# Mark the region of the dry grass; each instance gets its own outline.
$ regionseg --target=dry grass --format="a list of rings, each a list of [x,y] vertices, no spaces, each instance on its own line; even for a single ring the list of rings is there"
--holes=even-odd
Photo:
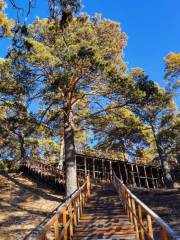
[[[10,174],[6,175],[0,175],[0,240],[19,240],[24,238],[28,234],[44,220],[62,201],[62,196],[54,191],[46,187],[42,184],[37,183],[31,180],[24,177],[20,174]]]
[[[155,212],[166,222],[180,235],[180,189],[131,189],[134,194],[141,200],[146,204]]]

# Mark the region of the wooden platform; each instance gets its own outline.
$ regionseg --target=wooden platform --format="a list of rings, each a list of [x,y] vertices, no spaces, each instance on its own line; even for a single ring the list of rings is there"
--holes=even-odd
[[[128,217],[120,203],[117,193],[114,190],[112,184],[102,184],[94,187],[94,188],[82,215],[79,222],[78,226],[75,228],[75,232],[73,238],[74,240],[81,239],[125,239],[129,239],[133,240],[137,239],[136,236],[133,225],[129,222]]]

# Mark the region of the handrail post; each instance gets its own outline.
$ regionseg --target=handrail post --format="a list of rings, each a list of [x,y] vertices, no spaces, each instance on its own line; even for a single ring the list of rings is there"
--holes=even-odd
[[[140,227],[140,238],[141,240],[145,240],[144,230],[142,226],[143,226],[142,211],[142,209],[140,205],[138,203],[138,212]]]
[[[69,219],[70,223],[69,221],[69,227],[70,239],[74,238],[73,237],[73,222],[72,209],[72,204],[70,204],[69,207]]]
[[[149,236],[153,239],[153,233],[152,224],[152,220],[150,214],[147,214],[147,222],[148,232]]]
[[[63,211],[63,229],[64,227],[63,232],[64,230],[63,235],[63,240],[67,240],[67,235],[66,222],[67,222],[66,215],[66,209],[64,206],[62,213]]]
[[[136,208],[134,199],[132,199],[132,204],[133,218],[134,228],[136,232],[136,236],[139,237],[138,226],[137,219]]]
[[[88,173],[87,178],[87,193],[89,197],[90,195],[91,184],[90,181],[90,175]]]
[[[132,200],[129,194],[127,194],[128,198],[128,204],[129,212],[130,222],[133,223],[133,219],[132,210],[132,205],[131,200]]]
[[[80,218],[82,214],[82,203],[83,205],[82,199],[83,201],[82,196],[82,192],[80,190]]]
[[[56,220],[54,222],[54,232],[55,240],[58,240],[59,238],[59,230],[58,223],[59,225],[58,219],[58,215],[56,215]]]
[[[160,235],[162,240],[168,240],[169,238],[167,233],[161,226],[160,229]]]
[[[73,221],[74,219],[74,224],[76,227],[77,223],[77,211],[76,202],[76,198],[73,203],[74,214]]]

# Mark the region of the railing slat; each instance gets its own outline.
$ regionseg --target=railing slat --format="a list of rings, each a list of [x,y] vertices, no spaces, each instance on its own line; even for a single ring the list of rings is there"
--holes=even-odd
[[[147,214],[147,223],[148,233],[151,239],[153,239],[153,235],[152,222],[151,215]]]
[[[56,214],[56,220],[54,222],[54,232],[55,240],[58,240],[59,238],[59,228],[58,224],[59,226],[58,217]]]
[[[142,226],[143,225],[142,214],[142,209],[140,205],[138,205],[138,212],[140,227],[140,240],[145,240],[144,230]]]
[[[44,227],[42,233],[36,238],[39,240],[45,240],[46,238],[46,233],[50,230],[53,225],[54,229],[54,239],[57,240],[61,239],[65,240],[69,239],[73,239],[73,225],[77,225],[77,221],[79,220],[81,211],[81,215],[84,207],[86,202],[87,202],[88,193],[90,193],[90,179],[88,176],[85,182],[72,196],[68,197],[66,201],[59,207],[56,213],[47,223]],[[59,230],[60,218],[61,220],[62,218],[62,228],[60,232]]]
[[[120,196],[123,196],[123,203],[126,211],[129,217],[129,220],[134,223],[134,225],[136,232],[139,236],[140,239],[142,240],[146,239],[145,236],[146,234],[147,239],[153,239],[153,232],[152,219],[158,226],[159,224],[160,231],[159,233],[162,240],[168,240],[169,238],[174,239],[180,239],[172,229],[154,212],[135,196],[122,182],[115,174],[113,171],[113,181],[116,189],[119,193]],[[147,231],[143,223],[143,216],[142,211],[144,211],[147,221]],[[138,216],[136,213],[136,205],[138,209]],[[139,230],[140,227],[140,232]]]

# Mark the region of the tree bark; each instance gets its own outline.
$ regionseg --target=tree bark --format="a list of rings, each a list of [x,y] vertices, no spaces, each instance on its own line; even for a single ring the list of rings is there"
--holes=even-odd
[[[21,154],[20,161],[24,161],[26,158],[26,151],[24,145],[25,145],[23,136],[20,134],[18,134],[18,136],[20,147],[20,152]]]
[[[155,129],[153,125],[151,125],[152,130],[156,146],[158,154],[160,159],[161,165],[163,171],[165,186],[168,188],[172,188],[173,186],[173,181],[172,179],[170,167],[168,162],[163,153],[161,149],[161,146],[160,146],[155,133]]]
[[[60,149],[59,160],[58,169],[61,170],[63,169],[64,155],[64,136],[62,136],[61,139],[61,145]]]
[[[77,188],[77,175],[76,170],[75,151],[74,136],[74,132],[72,124],[72,116],[70,111],[68,108],[67,103],[64,103],[64,138],[65,156],[65,166],[66,184],[66,196],[68,196],[75,192]]]

